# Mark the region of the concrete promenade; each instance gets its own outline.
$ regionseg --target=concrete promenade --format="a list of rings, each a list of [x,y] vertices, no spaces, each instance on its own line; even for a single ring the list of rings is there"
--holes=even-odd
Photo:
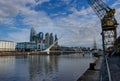
[[[103,59],[103,57],[99,57],[95,63],[96,64],[94,70],[89,70],[89,69],[76,81],[99,81],[99,77],[102,63]]]
[[[108,57],[108,61],[110,69],[111,77],[112,81],[120,81],[120,56],[115,56],[111,57]]]

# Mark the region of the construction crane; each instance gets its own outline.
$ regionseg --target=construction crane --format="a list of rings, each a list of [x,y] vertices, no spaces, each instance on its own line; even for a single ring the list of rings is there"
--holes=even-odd
[[[115,16],[115,9],[112,9],[108,6],[101,0],[87,0],[89,5],[90,5],[95,12],[99,18],[101,22],[102,33],[101,34],[102,36],[103,50],[105,53],[107,50],[107,48],[112,47],[114,48],[115,52],[118,52],[118,44],[116,40],[117,40],[117,33],[116,29],[117,31],[117,26],[118,24],[116,20],[114,14]]]

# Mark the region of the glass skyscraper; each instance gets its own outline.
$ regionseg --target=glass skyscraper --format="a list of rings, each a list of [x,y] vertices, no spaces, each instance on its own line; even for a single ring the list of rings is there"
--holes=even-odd
[[[43,40],[44,36],[43,32],[39,32],[38,36],[39,38],[39,40]]]
[[[57,43],[55,45],[58,45],[58,41],[57,41],[58,40],[57,35],[53,36],[53,33],[50,33],[50,34],[49,33],[46,33],[45,36],[43,32],[39,32],[38,34],[36,33],[35,29],[32,27],[30,32],[30,42],[34,42],[34,43],[40,43],[45,45],[45,48],[47,48],[55,42]],[[57,41],[57,42],[56,41]]]
[[[57,38],[57,35],[55,35],[55,39],[54,42],[56,42],[56,44],[55,45],[58,45],[58,38]],[[57,42],[56,41],[57,41]]]
[[[36,41],[35,40],[36,32],[34,28],[32,26],[30,33],[30,42]]]
[[[45,36],[45,47],[48,48],[49,46],[49,33],[46,33]]]
[[[54,41],[53,40],[53,33],[50,33],[49,40],[49,45],[52,45]]]

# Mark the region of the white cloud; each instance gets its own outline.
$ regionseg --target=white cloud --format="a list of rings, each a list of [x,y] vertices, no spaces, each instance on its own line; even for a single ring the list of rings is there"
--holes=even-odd
[[[13,40],[17,42],[17,41],[21,42],[19,41],[26,41],[24,40],[28,41],[29,39],[29,31],[24,28],[19,28],[13,25],[15,24],[14,22],[14,18],[17,14],[18,15],[19,12],[26,16],[26,19],[30,18],[28,17],[33,18],[34,20],[34,16],[33,16],[32,15],[33,14],[39,16],[37,11],[36,13],[33,9],[32,11],[29,7],[26,7],[26,3],[27,5],[28,3],[32,5],[33,7],[39,4],[39,5],[45,2],[47,2],[50,0],[40,0],[37,2],[34,1],[36,0],[0,0],[0,22],[1,24],[5,24],[8,25],[9,29],[14,30],[12,29],[17,30],[19,31],[15,32],[11,32],[13,33],[10,32],[8,35],[10,40]],[[38,23],[40,22],[36,22],[36,23],[34,21],[34,24]],[[27,22],[24,23],[28,24]],[[29,16],[31,16],[33,17],[31,17]],[[29,25],[31,25],[30,23]],[[8,39],[7,37],[6,39]]]
[[[117,27],[117,32],[119,37],[120,35],[120,14],[119,16],[120,12],[120,0],[116,0],[115,3],[112,4],[112,8],[115,8],[116,10],[115,17],[119,25]]]
[[[91,8],[87,8],[87,9],[83,7],[80,11],[78,11],[74,8],[73,8],[70,10],[74,12],[74,13],[68,16],[63,18],[64,17],[58,17],[54,19],[52,19],[44,12],[43,11],[37,12],[33,10],[30,10],[26,8],[23,8],[21,12],[25,16],[24,21],[23,19],[24,24],[29,25],[33,27],[38,31],[36,32],[40,32],[42,31],[46,33],[47,32],[52,32],[56,34],[58,34],[59,38],[62,34],[63,36],[63,38],[58,42],[62,45],[71,45],[69,46],[84,45],[82,44],[87,45],[87,44],[91,45],[93,44],[93,40],[94,36],[97,40],[97,43],[100,39],[101,41],[100,35],[101,31],[100,30],[101,26],[100,28],[100,23],[97,17],[94,13],[92,9]],[[10,33],[10,36],[16,40],[17,40],[16,37],[18,36],[13,36],[14,34],[13,32],[12,36]],[[19,32],[15,35],[20,35],[20,32]],[[23,30],[21,33],[22,34],[24,34]],[[28,38],[27,36],[29,35],[26,35],[26,38]],[[101,42],[100,43],[101,45]]]
[[[2,22],[3,20],[1,19],[8,17],[12,17],[16,16],[21,10],[24,14],[25,13],[29,14],[26,12],[30,12],[31,11],[27,6],[26,8],[26,4],[28,4],[28,3],[32,5],[33,6],[37,6],[35,5],[41,4],[45,2],[48,2],[50,0],[40,0],[37,2],[34,1],[36,0],[0,0],[0,23],[4,23]]]
[[[40,0],[35,4],[39,4],[39,5],[45,2],[49,2],[51,0]]]
[[[96,16],[91,8],[84,8],[79,11],[77,11],[77,10],[73,8],[74,9],[72,9],[74,13],[68,16],[69,17],[59,18],[55,19],[56,23],[54,24],[57,24],[57,27],[60,27],[67,32],[65,33],[64,37],[65,36],[63,40],[66,43],[61,42],[62,45],[68,44],[67,45],[71,44],[73,46],[80,45],[78,46],[85,44],[83,45],[87,45],[92,46],[93,42],[93,40],[95,37],[99,45],[100,43],[101,45],[100,39],[101,41],[101,34],[100,36],[101,30],[100,21],[98,17]],[[67,33],[69,34],[66,34]],[[61,40],[62,42],[62,39]]]
[[[0,15],[1,17],[10,16],[14,16],[18,14],[19,10],[21,10],[20,11],[24,17],[23,22],[26,25],[28,25],[35,28],[37,32],[41,32],[41,31],[45,33],[48,32],[53,32],[54,34],[58,34],[58,36],[59,38],[62,34],[63,36],[63,38],[58,42],[62,45],[71,45],[69,46],[86,45],[93,46],[93,39],[95,38],[99,45],[102,45],[101,36],[100,34],[101,32],[100,20],[99,19],[91,8],[87,8],[81,7],[83,8],[79,11],[74,8],[69,9],[74,12],[68,16],[64,17],[59,17],[52,19],[43,11],[40,11],[38,12],[34,10],[32,10],[25,6],[26,3],[31,3],[33,7],[38,4],[42,4],[43,2],[47,2],[50,0],[39,0],[37,3],[33,0],[16,0],[8,1],[6,4],[5,2],[7,1],[1,0],[0,2],[0,6],[1,10],[0,11]],[[29,39],[29,34],[30,30],[24,28],[23,30],[15,28],[17,27],[13,27],[15,26],[11,27],[11,29],[21,30],[18,32],[14,32],[9,34],[10,39],[14,40],[15,41],[28,41]],[[120,11],[119,7],[117,10],[117,14],[116,14],[118,22],[120,21],[120,15],[119,17]],[[62,0],[65,1],[66,3],[70,3],[69,2],[68,0]],[[9,21],[8,19],[7,23],[11,23],[13,21]],[[1,21],[3,22],[3,19],[0,20]],[[115,3],[113,6],[116,5]],[[8,14],[3,14],[6,13]],[[10,10],[12,11],[9,11]]]
[[[0,18],[0,24],[7,24],[11,25],[13,23],[14,19],[13,18],[9,18],[5,17],[4,18]]]
[[[11,40],[17,42],[24,42],[29,41],[30,32],[29,29],[22,29],[21,31],[15,32],[10,33],[8,38],[6,39]],[[27,32],[27,33],[26,34],[26,32]]]
[[[74,13],[65,18],[61,18],[61,23],[59,22],[57,23],[62,25],[60,26],[65,28],[65,26],[67,30],[71,32],[71,35],[68,35],[68,36],[65,41],[65,38],[64,41],[69,42],[69,40],[70,40],[72,44],[70,45],[81,45],[79,44],[84,45],[82,44],[87,45],[91,45],[92,47],[93,42],[93,38],[96,38],[97,43],[100,45],[102,45],[102,38],[100,34],[101,32],[101,24],[99,19],[94,13],[94,11],[89,8],[87,8],[87,9],[83,7],[80,11],[78,11],[74,8],[71,9]],[[120,11],[118,7],[117,10],[116,18],[118,21],[119,23],[120,19],[120,15],[119,17]],[[120,35],[120,31],[119,31],[120,29],[118,25],[118,35]],[[117,1],[116,1],[117,3],[119,2]],[[65,24],[60,24],[63,23]]]

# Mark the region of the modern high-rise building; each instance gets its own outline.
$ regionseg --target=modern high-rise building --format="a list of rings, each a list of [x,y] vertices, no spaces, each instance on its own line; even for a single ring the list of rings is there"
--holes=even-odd
[[[58,45],[58,38],[57,38],[57,35],[55,35],[55,39],[54,42],[56,42],[56,44],[55,45]],[[57,41],[57,42],[56,41]]]
[[[39,38],[39,40],[43,40],[44,35],[43,32],[39,32],[38,36]]]
[[[49,45],[52,45],[54,41],[52,40],[54,40],[53,37],[53,33],[50,33],[49,40]]]
[[[30,42],[36,41],[35,40],[36,36],[35,38],[36,35],[36,32],[34,28],[32,26],[30,33]]]
[[[58,45],[58,41],[57,40],[58,40],[57,35],[53,36],[53,33],[51,33],[49,34],[49,33],[47,33],[44,35],[44,33],[43,32],[40,32],[37,34],[34,28],[32,27],[30,32],[30,43],[32,44],[32,43],[41,44],[40,46],[45,45],[43,47],[47,48],[55,42],[57,43],[55,45]],[[57,41],[57,42],[56,41]],[[26,44],[26,43],[25,44]],[[42,47],[41,47],[42,48]]]
[[[50,45],[49,44],[49,33],[46,33],[45,36],[45,46],[47,49]]]

